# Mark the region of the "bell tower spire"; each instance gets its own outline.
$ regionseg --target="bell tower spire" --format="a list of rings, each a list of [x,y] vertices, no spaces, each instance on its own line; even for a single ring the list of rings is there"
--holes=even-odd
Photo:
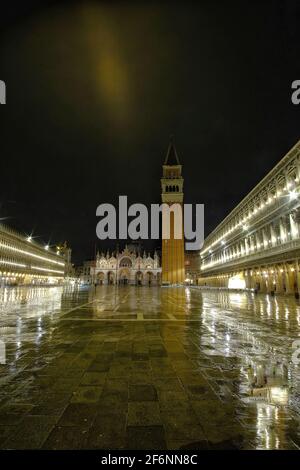
[[[184,282],[185,275],[184,258],[184,242],[183,219],[183,186],[184,180],[182,176],[182,166],[180,163],[174,142],[172,137],[171,137],[163,167],[163,175],[161,179],[161,194],[162,202],[167,204],[170,209],[170,237],[162,239],[162,284],[180,284]],[[176,228],[178,232],[178,223],[175,229],[175,222],[176,212],[172,210],[173,204],[178,204],[177,209],[180,208],[181,217],[179,229],[180,234],[176,233]],[[164,225],[166,222],[163,214],[163,234],[164,232]]]
[[[171,134],[169,144],[165,160],[164,165],[180,165],[179,159],[177,153],[173,140],[173,136]]]

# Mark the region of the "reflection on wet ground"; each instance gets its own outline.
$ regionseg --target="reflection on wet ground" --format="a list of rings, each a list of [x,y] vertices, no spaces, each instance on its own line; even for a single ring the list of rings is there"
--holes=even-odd
[[[300,335],[300,306],[296,299],[220,291],[201,291],[196,288],[167,288],[99,286],[90,290],[71,288],[14,288],[0,289],[0,339],[6,350],[6,364],[0,365],[0,448],[31,448],[168,449],[193,448],[296,449],[300,447],[300,397],[299,388],[300,366],[296,364],[293,343]]]

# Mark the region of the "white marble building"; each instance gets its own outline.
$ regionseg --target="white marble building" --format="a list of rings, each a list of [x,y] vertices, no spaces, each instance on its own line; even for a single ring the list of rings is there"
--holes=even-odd
[[[115,284],[146,285],[161,285],[161,268],[158,255],[155,251],[153,257],[150,256],[150,253],[146,254],[144,250],[142,255],[135,246],[127,246],[126,244],[124,251],[110,253],[108,250],[106,254],[98,252],[94,266],[91,266],[91,276],[95,284]]]

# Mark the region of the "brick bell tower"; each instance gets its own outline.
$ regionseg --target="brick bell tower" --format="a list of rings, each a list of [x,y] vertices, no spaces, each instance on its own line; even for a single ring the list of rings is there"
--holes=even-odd
[[[182,222],[179,228],[181,234],[180,238],[174,238],[174,213],[170,212],[170,238],[162,239],[162,284],[168,285],[171,284],[180,284],[184,283],[185,275],[184,252],[183,208],[183,184],[184,180],[182,176],[182,167],[179,161],[175,146],[172,139],[171,139],[163,166],[163,175],[161,179],[162,201],[170,206],[175,203],[180,204],[182,211]],[[163,219],[163,229],[164,227],[164,217]]]

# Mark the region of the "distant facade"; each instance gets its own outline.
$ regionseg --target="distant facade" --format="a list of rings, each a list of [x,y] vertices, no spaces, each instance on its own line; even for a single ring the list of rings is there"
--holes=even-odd
[[[90,278],[93,283],[100,285],[150,285],[152,286],[161,284],[161,270],[158,253],[154,252],[153,256],[145,252],[141,253],[137,247],[128,245],[123,250],[110,253],[108,250],[106,254],[98,252],[94,263],[90,267]]]
[[[170,237],[162,240],[162,283],[166,285],[179,284],[183,284],[185,280],[184,243],[183,220],[180,229],[182,234],[181,238],[175,238],[175,232],[174,213],[170,211]],[[163,167],[163,175],[161,179],[161,194],[162,202],[170,206],[176,203],[182,206],[183,202],[183,183],[182,170],[175,147],[171,140]],[[164,218],[163,225],[164,227]]]
[[[76,269],[76,273],[77,277],[83,285],[84,284],[91,284],[93,283],[94,275],[95,260],[88,260],[83,263],[83,265],[77,267]]]
[[[74,279],[76,275],[75,273],[75,269],[71,259],[72,255],[72,249],[68,246],[66,240],[64,243],[57,246],[57,252],[64,257],[65,263],[65,279],[68,280]]]

